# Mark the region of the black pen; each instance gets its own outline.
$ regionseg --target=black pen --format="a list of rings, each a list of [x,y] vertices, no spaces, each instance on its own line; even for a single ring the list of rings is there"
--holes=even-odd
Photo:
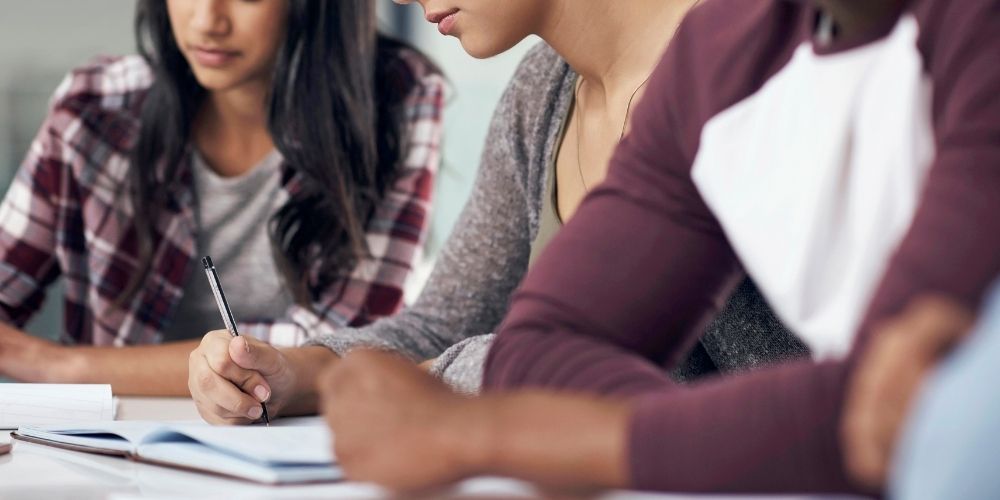
[[[231,336],[235,337],[239,335],[235,319],[226,299],[215,267],[210,256],[205,256],[202,260],[203,265],[220,312],[223,318],[224,323]],[[265,403],[261,402],[262,416],[267,426],[269,426],[269,419]]]

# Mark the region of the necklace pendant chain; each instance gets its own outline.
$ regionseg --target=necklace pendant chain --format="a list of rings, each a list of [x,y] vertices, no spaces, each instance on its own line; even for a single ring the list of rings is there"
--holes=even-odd
[[[580,179],[586,193],[590,193],[590,189],[586,182],[582,169],[581,150],[581,132],[583,120],[583,108],[578,106],[576,130],[576,150],[577,156],[576,160]],[[632,93],[627,103],[625,114],[618,140],[619,144],[624,137],[633,101],[639,91],[649,82],[652,77],[652,71],[639,85]],[[586,80],[581,76],[574,93],[576,105],[579,106],[580,100],[579,98],[581,89]],[[692,9],[700,4],[702,0],[694,0],[687,10]],[[678,27],[674,27],[674,31],[670,36],[671,41],[676,33]]]
[[[576,161],[581,182],[586,193],[590,193],[590,189],[586,182],[582,169],[581,148],[581,131],[584,120],[583,109],[580,105],[580,90],[586,81],[581,76],[580,83],[576,86],[575,93],[575,100],[578,107],[576,130]],[[626,131],[632,105],[635,98],[639,91],[648,83],[652,76],[650,73],[631,94],[627,103],[625,113],[617,142],[620,143],[624,136]]]

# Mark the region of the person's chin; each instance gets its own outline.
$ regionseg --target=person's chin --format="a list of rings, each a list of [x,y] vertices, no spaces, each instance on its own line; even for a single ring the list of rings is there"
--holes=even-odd
[[[493,57],[503,53],[512,48],[509,46],[475,40],[466,38],[459,36],[459,39],[465,51],[474,58],[479,59],[485,59]]]
[[[224,91],[238,85],[239,79],[230,74],[209,70],[202,70],[200,71],[195,71],[195,77],[199,84],[205,89],[209,91]]]

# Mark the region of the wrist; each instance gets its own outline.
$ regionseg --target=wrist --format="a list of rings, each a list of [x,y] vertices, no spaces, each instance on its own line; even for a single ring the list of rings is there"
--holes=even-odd
[[[496,468],[498,437],[503,434],[499,428],[502,419],[497,407],[498,400],[490,397],[478,397],[472,398],[456,396],[456,403],[444,412],[447,424],[440,426],[442,433],[440,439],[448,451],[448,456],[454,457],[454,467],[468,476],[485,474]]]
[[[50,383],[67,382],[73,382],[79,372],[79,360],[70,349],[49,341],[37,338],[19,331],[15,335],[5,341],[4,351],[6,359],[4,373],[12,378],[26,382]]]
[[[44,340],[36,339],[35,345],[28,348],[32,351],[30,359],[36,373],[32,379],[48,383],[87,383],[86,376],[89,373],[87,369],[87,359],[82,348],[72,348]]]
[[[289,382],[283,400],[285,405],[282,414],[287,415],[300,415],[317,413],[318,409],[319,395],[317,384],[318,374],[332,361],[338,359],[334,352],[322,346],[311,346],[278,350],[285,359],[284,365],[286,372],[285,376]],[[279,390],[272,386],[272,391]]]
[[[46,348],[46,355],[51,361],[55,369],[52,373],[59,379],[52,382],[78,383],[93,383],[98,382],[91,379],[90,359],[87,355],[92,349],[71,347],[50,343]],[[104,380],[99,382],[108,383]]]

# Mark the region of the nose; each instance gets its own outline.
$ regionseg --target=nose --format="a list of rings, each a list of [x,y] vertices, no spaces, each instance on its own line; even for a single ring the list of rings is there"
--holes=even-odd
[[[228,6],[229,0],[195,0],[194,12],[191,19],[191,27],[198,32],[208,35],[224,35],[228,33],[231,28],[230,16],[228,14]]]

